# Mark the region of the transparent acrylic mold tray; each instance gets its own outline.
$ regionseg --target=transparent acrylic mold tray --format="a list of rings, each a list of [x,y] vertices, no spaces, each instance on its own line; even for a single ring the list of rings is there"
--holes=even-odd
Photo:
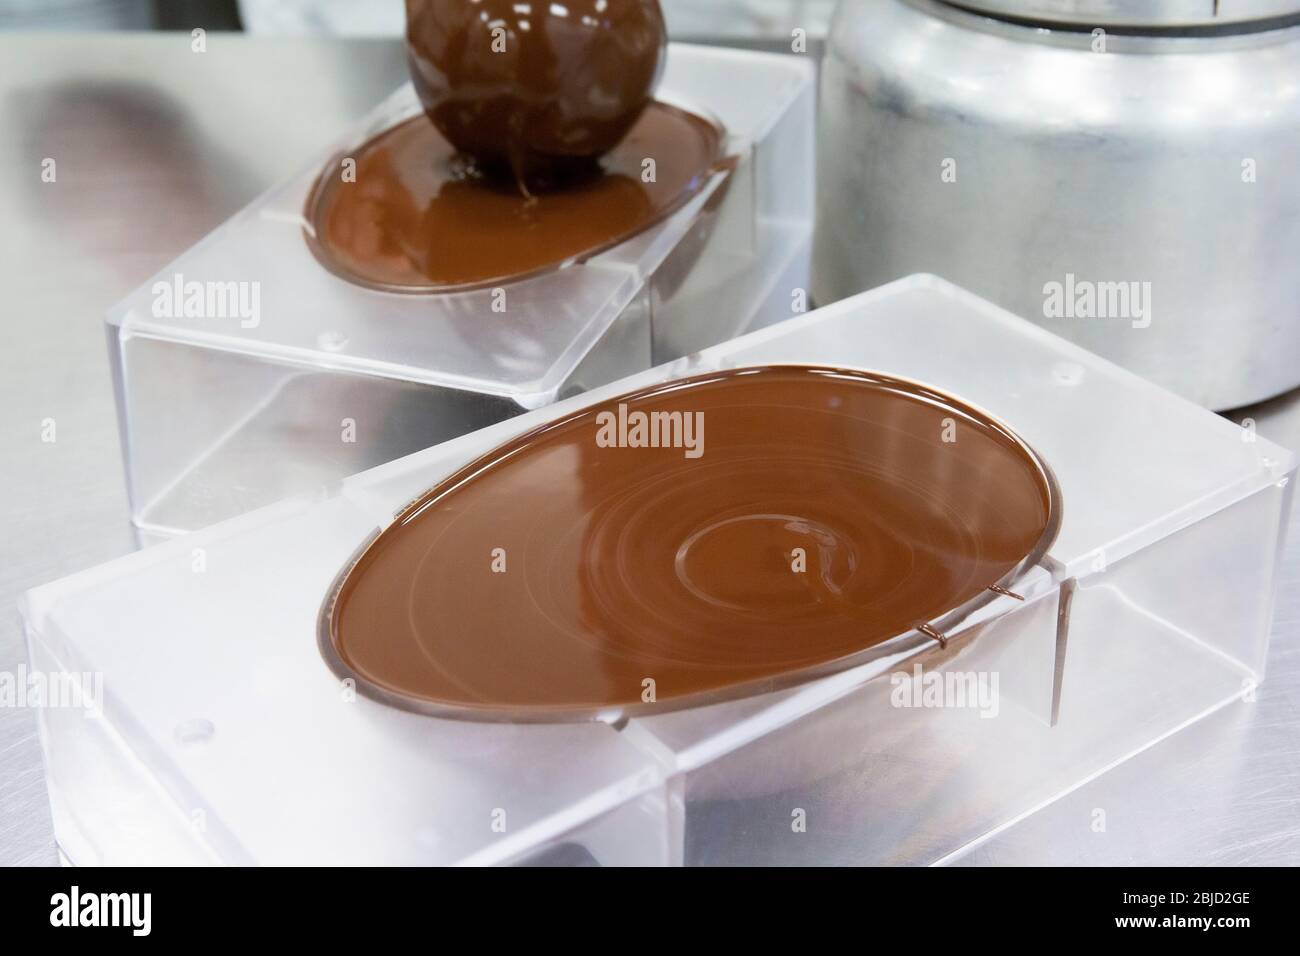
[[[936,278],[916,276],[365,472],[314,495],[291,499],[29,592],[23,603],[33,669],[89,675],[101,687],[98,712],[49,706],[39,716],[58,843],[73,863],[188,862],[265,863],[932,863],[945,861],[1107,768],[1218,708],[1233,705],[1262,678],[1276,569],[1296,468],[1292,454]],[[931,383],[1004,420],[1040,453],[1057,474],[1064,504],[1061,531],[1046,557],[1014,585],[1023,601],[1000,596],[939,642],[921,633],[906,636],[891,656],[780,692],[627,721],[540,725],[448,721],[399,711],[351,694],[336,681],[317,650],[317,621],[325,591],[356,549],[416,495],[474,457],[517,433],[604,397],[703,371],[772,362],[822,363],[864,368]],[[916,667],[924,680],[997,680],[995,696],[928,707]]]
[[[545,274],[494,288],[434,294],[389,293],[362,287],[327,271],[307,248],[302,211],[315,179],[376,133],[420,111],[408,83],[291,179],[261,197],[143,285],[108,314],[108,333],[133,519],[140,528],[162,535],[191,530],[375,465],[790,316],[807,284],[812,209],[814,88],[812,63],[800,57],[672,45],[659,98],[714,116],[726,127],[725,150],[737,163],[729,173],[715,173],[700,192],[666,220],[603,253]],[[210,315],[175,318],[163,290],[181,283],[217,288]]]

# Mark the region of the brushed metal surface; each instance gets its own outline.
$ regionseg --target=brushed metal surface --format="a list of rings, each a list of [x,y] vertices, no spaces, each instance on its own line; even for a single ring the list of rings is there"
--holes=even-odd
[[[133,549],[103,326],[104,310],[268,187],[289,175],[406,78],[401,45],[390,41],[274,40],[210,33],[205,54],[191,52],[189,34],[0,34],[0,223],[0,290],[0,388],[2,392],[0,482],[6,500],[0,516],[0,671],[14,671],[27,660],[15,600],[24,589],[101,562]],[[54,863],[56,858],[33,714],[0,707],[0,864]],[[42,182],[42,162],[53,158],[56,182]],[[44,420],[54,419],[56,442],[41,441]]]
[[[955,5],[988,12],[992,14],[1036,21],[1100,27],[1125,25],[1168,27],[1240,23],[1300,13],[1300,3],[1295,0],[944,0]]]
[[[27,661],[14,600],[25,589],[132,550],[102,322],[103,310],[260,192],[289,173],[405,77],[400,47],[393,41],[269,40],[210,34],[207,54],[191,54],[188,35],[0,36],[0,203],[0,284],[5,296],[0,319],[1,485],[6,501],[0,516],[0,671],[14,671]],[[1296,516],[1283,575],[1267,679],[1255,704],[1234,706],[1133,759],[974,850],[963,861],[986,863],[1300,863],[1300,734],[1300,515]],[[39,748],[30,711],[0,708],[0,865],[56,863]],[[1263,435],[1300,448],[1300,392],[1250,411]],[[1099,837],[1089,829],[1093,807],[1108,809],[1108,831]],[[41,160],[56,158],[57,183],[41,182]],[[57,441],[41,442],[42,421],[55,419]]]
[[[1039,29],[994,20],[926,0],[844,0],[822,69],[814,298],[825,303],[917,271],[933,272],[1209,408],[1227,409],[1263,400],[1300,385],[1300,180],[1291,173],[1300,154],[1300,26],[1246,35],[1154,38]],[[1142,295],[1142,307],[1056,308],[1048,286],[1072,290],[1059,305],[1105,288]]]

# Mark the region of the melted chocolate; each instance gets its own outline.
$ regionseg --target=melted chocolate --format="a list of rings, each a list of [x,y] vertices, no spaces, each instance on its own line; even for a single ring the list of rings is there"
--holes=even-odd
[[[386,288],[435,291],[503,283],[595,254],[631,237],[669,215],[703,187],[724,162],[722,128],[697,115],[656,102],[643,112],[630,133],[592,170],[558,180],[529,198],[508,182],[486,177],[457,159],[454,148],[420,115],[378,135],[355,152],[355,182],[343,182],[337,161],[325,168],[308,201],[309,245],[326,267],[352,281]],[[643,161],[654,158],[654,181],[645,182]]]
[[[999,424],[941,393],[870,373],[791,365],[716,373],[653,388],[592,407],[515,439],[467,466],[420,498],[370,545],[345,575],[329,610],[328,651],[366,688],[399,705],[466,715],[531,719],[568,718],[644,706],[649,678],[659,707],[761,690],[855,662],[851,656],[977,600],[1048,545],[1055,501],[1050,479],[1031,452]]]
[[[663,67],[668,35],[657,0],[448,0],[407,0],[407,49],[413,84],[431,121],[456,148],[487,167],[511,173],[521,181],[563,166],[590,161],[612,149],[631,129],[651,99]]]

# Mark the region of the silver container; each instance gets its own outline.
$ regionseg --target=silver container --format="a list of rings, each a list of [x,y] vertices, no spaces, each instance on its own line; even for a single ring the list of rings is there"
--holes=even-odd
[[[823,71],[814,294],[821,304],[917,271],[936,272],[1203,405],[1218,409],[1242,406],[1300,385],[1300,0],[1146,0],[963,0],[981,13],[927,0],[844,0],[832,28]]]

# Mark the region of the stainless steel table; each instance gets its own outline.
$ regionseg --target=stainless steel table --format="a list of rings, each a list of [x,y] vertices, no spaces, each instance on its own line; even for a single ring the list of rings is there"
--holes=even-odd
[[[24,589],[117,556],[136,547],[129,524],[102,323],[102,311],[263,190],[280,179],[405,78],[401,47],[394,41],[267,40],[213,33],[204,54],[191,52],[189,34],[73,36],[0,34],[0,283],[4,302],[0,316],[0,474],[6,507],[0,515],[0,671],[16,671],[27,660],[14,600]],[[1283,576],[1268,675],[1256,703],[1234,705],[1124,764],[992,839],[964,859],[976,863],[1299,863],[1300,852],[1300,525],[1297,520]],[[56,859],[33,715],[25,710],[0,709],[0,864],[53,864]],[[1262,434],[1300,448],[1300,393],[1251,411]],[[1107,832],[1092,832],[1093,808],[1106,809]],[[42,162],[55,160],[56,182],[42,182]],[[41,441],[46,419],[55,420],[56,442]]]

